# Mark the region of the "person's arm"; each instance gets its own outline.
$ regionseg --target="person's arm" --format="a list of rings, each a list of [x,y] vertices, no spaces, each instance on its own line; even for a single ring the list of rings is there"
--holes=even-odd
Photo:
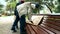
[[[17,6],[21,4],[20,2],[16,4],[14,12],[14,15],[16,15],[18,11],[17,10]]]
[[[27,21],[28,22],[31,24],[33,24],[33,21],[31,21],[31,17],[32,11],[31,13],[32,9],[30,5],[27,9],[27,18],[28,16]]]

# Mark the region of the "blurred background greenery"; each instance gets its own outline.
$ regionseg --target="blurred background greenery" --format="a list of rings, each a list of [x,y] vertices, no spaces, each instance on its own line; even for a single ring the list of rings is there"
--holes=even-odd
[[[42,10],[44,11],[45,8],[44,8],[44,6],[41,5],[46,5],[52,14],[54,11],[55,13],[60,13],[60,0],[25,0],[25,1],[29,1],[33,3],[39,3],[40,6],[39,6],[39,8],[33,10],[33,12],[34,14],[40,14],[40,12]],[[1,15],[7,15],[7,16],[14,15],[14,9],[15,9],[15,6],[16,4],[19,0],[3,0],[4,2],[6,2],[6,5],[5,6],[0,2],[0,17]],[[5,8],[4,8],[5,7]],[[47,11],[47,10],[46,11]]]

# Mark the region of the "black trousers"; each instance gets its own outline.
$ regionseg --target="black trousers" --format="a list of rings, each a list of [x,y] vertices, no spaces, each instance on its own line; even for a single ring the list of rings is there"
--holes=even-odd
[[[16,18],[12,26],[12,30],[15,30],[15,28],[18,28],[18,24],[19,18],[17,15]]]
[[[25,15],[22,15],[20,19],[20,34],[26,34],[26,28],[25,30],[26,24]]]
[[[26,31],[25,26],[26,28],[26,24],[25,15],[22,15],[20,18],[18,17],[17,16],[13,24],[12,29],[16,30],[15,29],[15,27],[19,26],[18,25],[18,21],[20,21],[20,34],[27,34]]]

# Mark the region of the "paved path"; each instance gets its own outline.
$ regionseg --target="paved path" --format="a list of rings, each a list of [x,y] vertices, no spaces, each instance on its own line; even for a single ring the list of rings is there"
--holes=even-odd
[[[14,33],[10,30],[14,21],[14,16],[9,16],[5,17],[0,17],[0,34],[20,34],[20,31],[18,30],[16,31],[18,32]]]

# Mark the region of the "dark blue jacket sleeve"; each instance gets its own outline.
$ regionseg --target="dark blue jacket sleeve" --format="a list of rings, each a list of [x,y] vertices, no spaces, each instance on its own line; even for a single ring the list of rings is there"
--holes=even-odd
[[[22,3],[17,3],[15,7],[14,14],[14,15],[18,16],[17,6],[21,4]]]

